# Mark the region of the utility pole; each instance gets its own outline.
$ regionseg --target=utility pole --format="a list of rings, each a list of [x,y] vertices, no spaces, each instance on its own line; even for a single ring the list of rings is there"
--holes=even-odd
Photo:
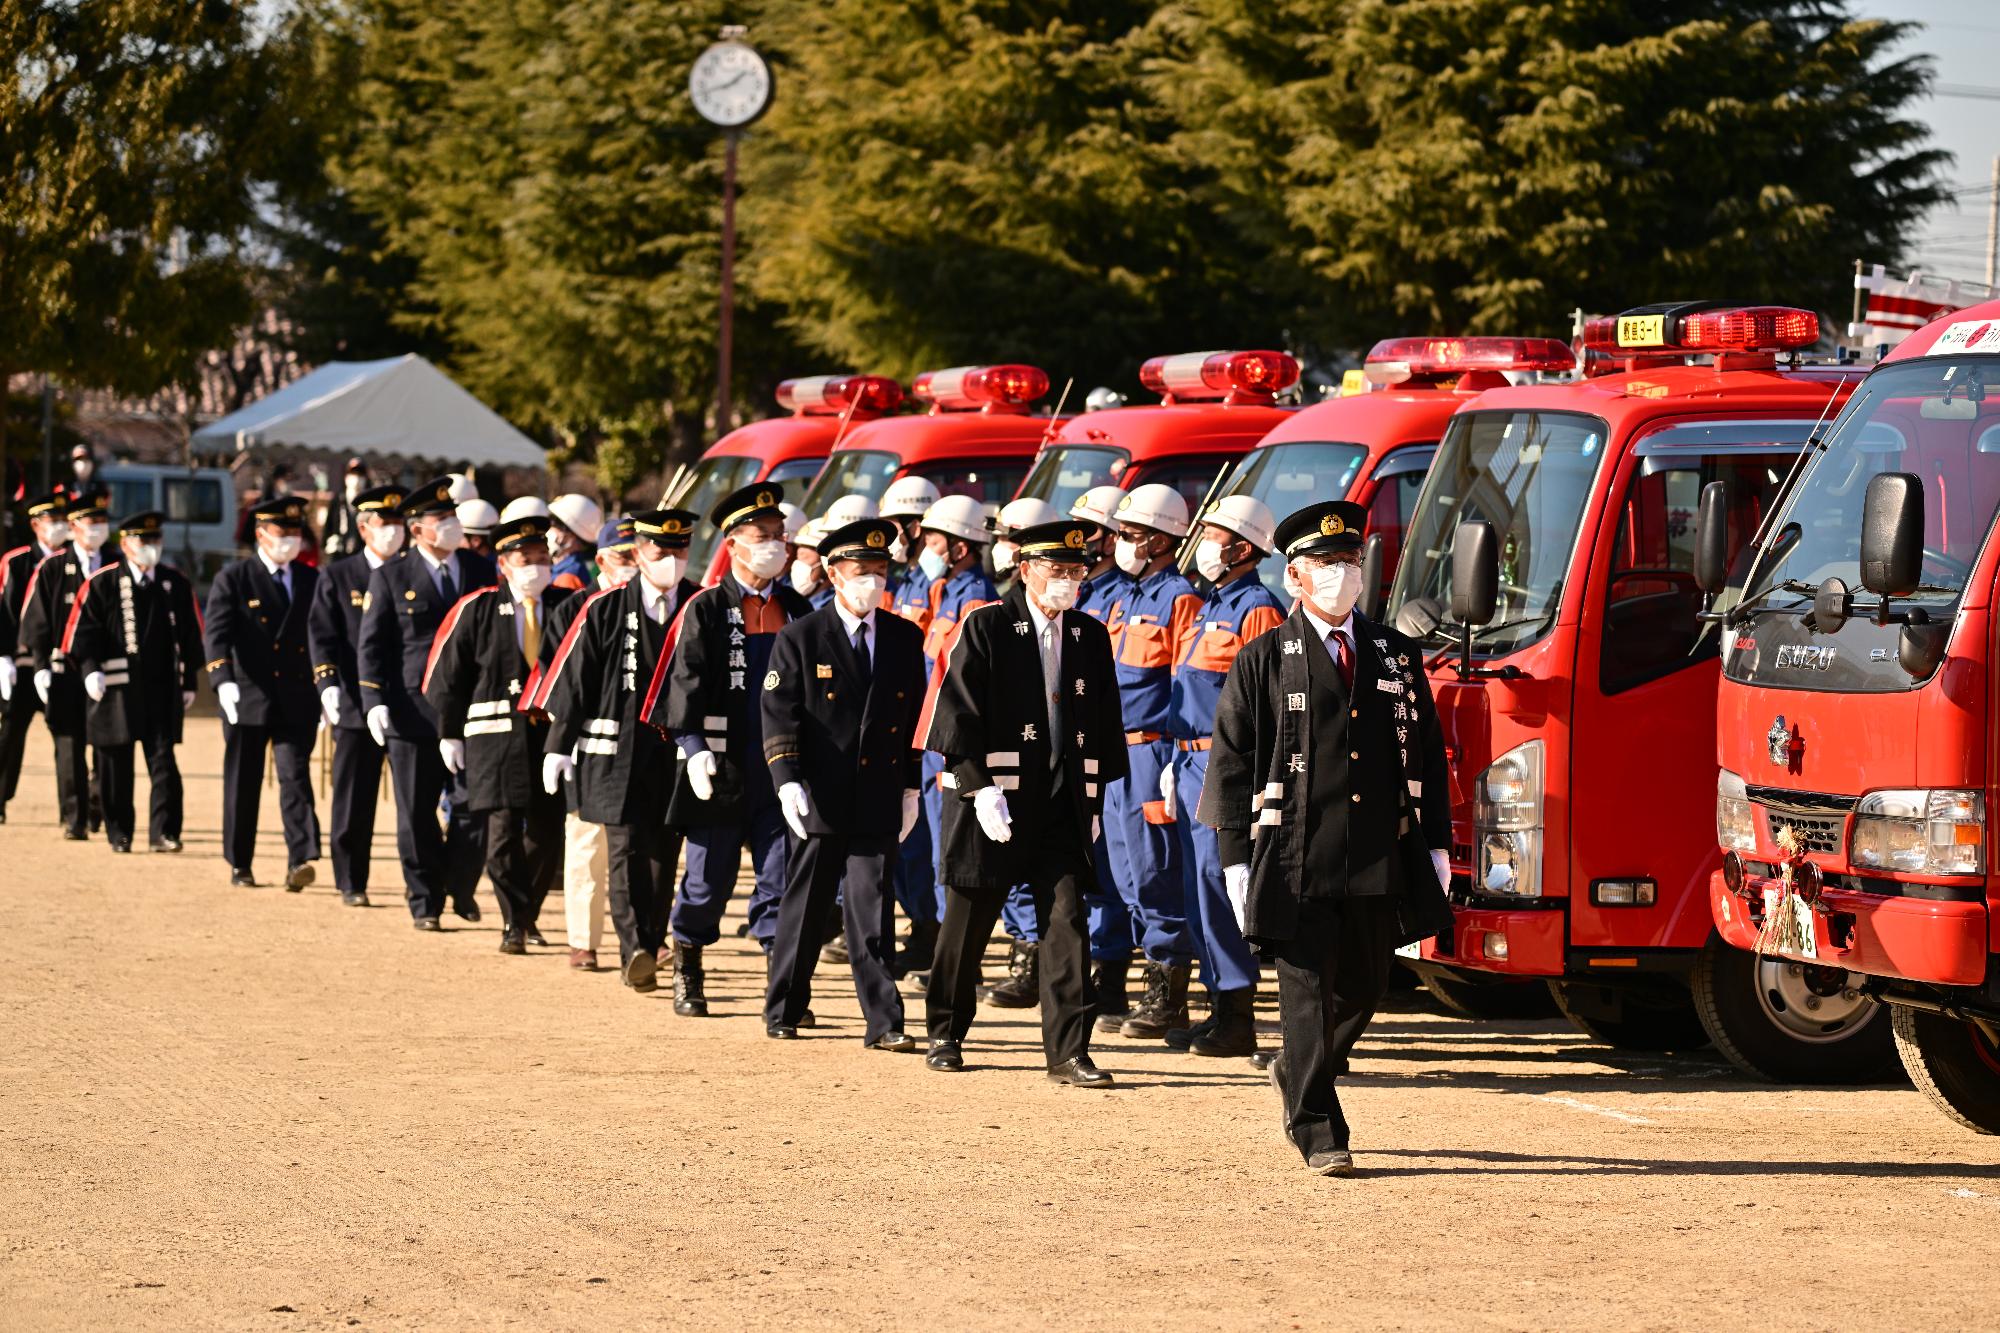
[[[725,151],[722,199],[718,368],[718,384],[715,416],[717,437],[727,434],[733,426],[731,394],[733,350],[734,276],[736,238],[735,213],[735,186],[740,132],[731,128],[725,134]]]
[[[748,31],[738,24],[721,29],[720,40],[703,52],[690,69],[689,90],[694,107],[704,118],[724,131],[725,149],[721,228],[720,297],[717,356],[718,380],[715,417],[718,436],[727,433],[733,423],[731,396],[733,348],[736,177],[739,143],[744,129],[768,110],[772,94],[772,73],[764,59],[742,40]]]
[[[53,488],[54,408],[54,388],[48,373],[43,373],[42,381],[42,490],[47,491]]]

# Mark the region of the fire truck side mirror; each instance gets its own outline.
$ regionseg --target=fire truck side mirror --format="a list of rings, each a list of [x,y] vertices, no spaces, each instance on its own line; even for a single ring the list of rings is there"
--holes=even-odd
[[[1695,582],[1702,592],[1712,597],[1720,593],[1725,585],[1730,554],[1727,548],[1728,526],[1728,501],[1726,483],[1718,479],[1705,485],[1699,497],[1694,536],[1693,571]]]
[[[1461,625],[1469,628],[1483,626],[1491,622],[1497,609],[1499,564],[1498,537],[1490,524],[1477,520],[1460,523],[1454,533],[1451,588],[1451,616]]]
[[[1361,564],[1361,580],[1360,607],[1365,618],[1380,624],[1384,595],[1383,582],[1386,545],[1384,537],[1380,533],[1371,535],[1366,539]]]
[[[1919,477],[1906,473],[1882,473],[1870,479],[1865,494],[1860,545],[1860,576],[1864,587],[1884,598],[1907,596],[1920,582],[1925,524],[1923,485]]]

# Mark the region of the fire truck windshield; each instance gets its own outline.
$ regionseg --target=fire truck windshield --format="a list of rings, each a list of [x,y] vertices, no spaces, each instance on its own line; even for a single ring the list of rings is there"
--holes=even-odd
[[[1801,623],[1821,582],[1838,577],[1864,601],[1859,564],[1864,499],[1870,478],[1883,473],[1910,473],[1923,481],[1925,530],[1919,586],[1904,601],[1926,607],[1933,617],[1951,615],[2000,507],[2000,357],[1922,357],[1886,365],[1868,376],[1775,516],[1758,551],[1737,614],[1734,648],[1725,654],[1725,670],[1732,679],[1833,690],[1905,690],[1916,684],[1897,664],[1895,624],[1876,626],[1871,616],[1855,615],[1829,635]]]
[[[1589,415],[1557,412],[1462,412],[1451,420],[1417,501],[1391,594],[1390,616],[1422,598],[1431,621],[1442,623],[1450,601],[1453,537],[1460,522],[1482,520],[1494,527],[1500,546],[1499,604],[1493,621],[1475,634],[1475,649],[1486,654],[1509,653],[1538,639],[1555,620],[1580,522],[1609,433],[1605,421]]]
[[[671,502],[671,506],[691,511],[703,517],[690,544],[686,566],[699,579],[711,560],[719,536],[705,520],[716,504],[726,496],[756,479],[761,463],[755,456],[719,455],[699,461],[684,480]]]
[[[1218,496],[1246,494],[1262,501],[1278,520],[1320,500],[1345,497],[1369,451],[1360,444],[1310,441],[1294,441],[1260,446],[1237,463],[1217,492]],[[1274,551],[1260,564],[1259,575],[1274,594],[1289,604],[1290,594],[1283,589],[1284,556]],[[1192,546],[1186,560],[1192,566]]]
[[[1083,493],[1093,487],[1114,482],[1125,471],[1127,456],[1123,450],[1100,446],[1052,445],[1042,451],[1021,487],[1019,496],[1043,499],[1053,506],[1059,514],[1068,514],[1072,505]]]
[[[894,452],[866,450],[841,450],[830,456],[800,504],[801,509],[810,518],[823,516],[835,501],[848,494],[861,494],[877,501],[900,467],[901,459]]]

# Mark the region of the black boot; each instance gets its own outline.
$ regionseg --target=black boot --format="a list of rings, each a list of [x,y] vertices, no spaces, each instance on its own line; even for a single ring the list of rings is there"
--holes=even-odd
[[[1190,1050],[1195,1040],[1213,1031],[1218,1019],[1219,1000],[1211,999],[1207,1017],[1189,1027],[1170,1029],[1162,1039],[1169,1049],[1182,1052]]]
[[[994,987],[987,1002],[998,1008],[1033,1008],[1039,1005],[1039,968],[1037,944],[1023,942],[1018,946],[1020,963],[1008,980]]]
[[[1131,1013],[1128,979],[1130,966],[1129,959],[1115,960],[1100,960],[1094,968],[1093,985],[1096,996],[1096,1027],[1099,1032],[1116,1033]]]
[[[1146,1000],[1121,1027],[1120,1032],[1124,1037],[1159,1040],[1171,1029],[1191,1027],[1187,1006],[1187,993],[1191,971],[1190,964],[1173,964],[1160,969],[1155,986],[1149,993]]]
[[[822,947],[820,954],[821,962],[837,966],[847,966],[850,962],[849,948],[843,929],[829,938]]]
[[[933,964],[938,925],[935,921],[912,920],[907,934],[899,944],[892,967],[892,974],[898,981],[913,974],[927,972]]]
[[[702,946],[681,943],[675,952],[674,985],[674,1009],[678,1016],[708,1016],[708,1006],[705,994],[705,975],[702,959]]]
[[[994,990],[1000,985],[1006,984],[1017,977],[1023,964],[1024,946],[1023,941],[1013,940],[1010,944],[1005,980],[1001,982],[986,982],[982,975],[975,988],[976,999],[982,1003],[990,1002]]]
[[[1255,991],[1254,987],[1240,990],[1217,992],[1210,1029],[1196,1036],[1189,1048],[1195,1055],[1213,1057],[1249,1057],[1257,1051],[1257,1042],[1254,1024]]]

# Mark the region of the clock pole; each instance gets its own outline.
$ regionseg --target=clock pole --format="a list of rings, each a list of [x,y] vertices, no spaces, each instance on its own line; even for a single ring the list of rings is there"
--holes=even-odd
[[[735,181],[740,132],[732,129],[725,133],[725,153],[722,202],[718,371],[718,389],[716,403],[716,429],[718,439],[733,427],[731,398],[735,236]]]

